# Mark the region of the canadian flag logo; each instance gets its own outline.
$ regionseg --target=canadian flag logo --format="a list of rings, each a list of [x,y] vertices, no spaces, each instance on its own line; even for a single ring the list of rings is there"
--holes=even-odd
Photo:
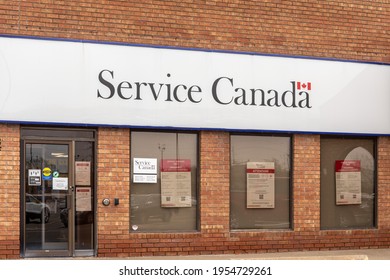
[[[311,90],[311,82],[305,82],[307,83],[300,82],[296,82],[296,89],[299,90]]]

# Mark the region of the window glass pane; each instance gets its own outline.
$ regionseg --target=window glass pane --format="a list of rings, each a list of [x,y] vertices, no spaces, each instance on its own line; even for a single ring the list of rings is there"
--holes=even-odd
[[[132,165],[131,202],[131,231],[189,231],[197,229],[197,134],[154,132],[132,132],[131,137],[131,161]],[[146,163],[149,165],[157,164],[157,168],[153,172],[153,168],[142,172],[142,167],[136,167],[135,160],[137,160],[137,164]]]
[[[33,250],[66,250],[69,245],[69,234],[68,229],[63,226],[61,213],[69,199],[68,191],[55,185],[53,173],[58,173],[58,177],[65,180],[69,180],[69,146],[66,144],[49,144],[27,143],[25,147],[25,200],[25,217],[26,221],[25,230],[25,241],[26,251]],[[29,176],[32,171],[35,176]]]
[[[375,226],[374,212],[375,206],[375,185],[374,181],[375,173],[375,144],[373,139],[355,139],[327,138],[323,137],[321,140],[321,229],[327,229],[350,228],[366,228]]]
[[[75,250],[82,250],[93,249],[94,239],[93,241],[94,233],[93,235],[94,223],[94,146],[94,142],[87,142],[77,141],[75,147],[75,190],[76,194],[75,201],[75,246]]]
[[[61,129],[53,129],[31,128],[22,128],[21,131],[21,136],[22,138],[27,137],[41,137],[52,138],[50,137],[57,138],[76,138],[81,139],[79,138],[89,139],[93,140],[95,136],[95,132],[94,130],[72,129],[67,130]]]
[[[258,136],[253,136],[233,135],[231,138],[231,229],[279,229],[290,228],[290,137]]]

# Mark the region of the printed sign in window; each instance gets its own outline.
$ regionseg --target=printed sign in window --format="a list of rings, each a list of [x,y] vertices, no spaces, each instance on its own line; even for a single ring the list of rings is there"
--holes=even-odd
[[[134,158],[133,163],[133,173],[136,174],[157,174],[157,159],[155,158]]]
[[[41,170],[39,169],[29,169],[28,172],[28,185],[31,186],[41,186],[42,182],[41,177]]]
[[[336,204],[338,205],[361,204],[361,171],[360,160],[336,160],[335,166],[336,186]]]
[[[161,160],[161,207],[192,207],[191,196],[191,163],[189,159],[181,159],[175,160],[173,159]]]
[[[77,187],[76,190],[76,211],[92,211],[91,194],[91,188],[89,187]]]
[[[90,186],[91,184],[91,162],[87,161],[76,161],[75,164],[75,175],[76,185],[85,186]]]
[[[247,208],[275,208],[275,167],[274,162],[248,162],[246,171],[247,175]]]
[[[55,190],[68,190],[68,178],[64,177],[59,177],[57,178],[52,178],[52,189]]]
[[[133,161],[133,182],[136,183],[157,183],[157,159],[155,158],[134,158]]]

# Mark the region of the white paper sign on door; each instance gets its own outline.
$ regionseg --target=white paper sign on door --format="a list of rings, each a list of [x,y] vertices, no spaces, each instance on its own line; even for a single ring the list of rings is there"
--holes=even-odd
[[[91,188],[89,187],[77,187],[76,190],[76,211],[92,211],[91,196]]]
[[[28,172],[28,185],[31,186],[41,186],[42,182],[41,170],[39,169],[29,169]]]
[[[76,161],[75,164],[75,175],[76,185],[90,186],[91,184],[91,162],[87,161]]]
[[[52,189],[55,190],[68,190],[68,178],[64,177],[56,177],[58,178],[53,177],[52,180]]]

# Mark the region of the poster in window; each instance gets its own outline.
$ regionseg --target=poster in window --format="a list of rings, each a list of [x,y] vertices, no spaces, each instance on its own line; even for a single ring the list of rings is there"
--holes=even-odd
[[[192,207],[191,196],[191,163],[189,159],[167,159],[161,161],[161,207]]]
[[[157,159],[155,158],[134,158],[133,161],[133,173],[136,174],[157,174]]]
[[[52,178],[52,189],[55,190],[68,190],[68,178],[64,177],[58,177],[56,178]]]
[[[41,170],[39,169],[29,169],[28,172],[28,185],[31,186],[41,186],[42,184],[41,178],[42,178],[41,174]]]
[[[136,183],[157,183],[157,159],[155,158],[134,158],[133,161],[133,182]]]
[[[336,160],[335,166],[336,188],[336,205],[340,205],[361,204],[361,166],[360,160]]]
[[[248,162],[246,170],[247,180],[247,208],[275,208],[275,166],[274,162]]]
[[[75,164],[75,180],[76,185],[83,186],[90,186],[91,184],[91,162],[87,161],[76,161]]]

